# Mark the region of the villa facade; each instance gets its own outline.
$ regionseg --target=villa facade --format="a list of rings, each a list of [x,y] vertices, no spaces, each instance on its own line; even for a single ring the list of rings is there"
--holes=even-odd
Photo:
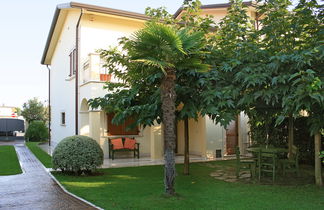
[[[131,35],[135,31],[143,27],[145,23],[149,18],[143,14],[72,2],[71,3],[58,5],[54,15],[41,63],[49,67],[51,120],[51,144],[53,148],[65,137],[78,134],[90,136],[98,142],[102,148],[106,158],[108,154],[108,138],[124,136],[133,137],[140,143],[140,151],[141,157],[149,157],[153,159],[163,159],[163,135],[161,125],[157,125],[130,131],[125,130],[126,124],[117,126],[111,123],[112,115],[100,110],[91,110],[88,105],[88,99],[105,96],[106,92],[103,88],[105,82],[113,82],[117,80],[113,75],[109,75],[106,69],[102,67],[102,62],[98,53],[96,53],[98,49],[107,48],[111,46],[117,46],[119,37]],[[200,117],[197,121],[190,119],[189,124],[190,154],[206,158],[213,158],[216,154],[216,150],[221,151],[221,155],[233,154],[234,148],[238,145],[243,153],[249,142],[247,117],[242,113],[225,129],[219,125],[215,124],[207,117]],[[228,4],[203,5],[203,14],[209,14],[214,16],[217,22],[226,15]],[[180,155],[184,154],[184,122],[179,122],[177,126],[177,148],[176,153]],[[251,3],[245,3],[249,6],[247,12],[252,18],[256,15]],[[181,16],[181,8],[175,14],[176,18]]]

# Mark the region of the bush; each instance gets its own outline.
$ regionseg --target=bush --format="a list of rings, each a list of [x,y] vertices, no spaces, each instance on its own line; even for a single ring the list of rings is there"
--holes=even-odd
[[[43,121],[32,121],[28,127],[28,128],[25,134],[25,138],[29,141],[43,141],[47,140],[49,135],[48,134],[48,129]]]
[[[83,173],[90,173],[96,170],[97,167],[103,164],[103,152],[99,145],[96,141],[89,137],[77,135],[78,136],[72,136],[64,138],[55,148],[52,157],[53,169],[60,169],[64,173],[68,173],[66,174],[73,173],[79,175]]]

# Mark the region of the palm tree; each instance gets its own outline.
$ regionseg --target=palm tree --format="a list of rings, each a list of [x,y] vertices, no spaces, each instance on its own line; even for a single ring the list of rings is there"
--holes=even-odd
[[[162,120],[164,127],[164,146],[165,168],[165,190],[167,194],[172,195],[175,193],[174,185],[176,173],[175,168],[175,153],[174,155],[176,137],[175,134],[175,114],[176,108],[175,106],[176,94],[175,90],[176,72],[192,68],[201,70],[208,68],[208,65],[204,64],[203,65],[201,53],[204,46],[204,34],[201,32],[194,32],[184,29],[177,30],[177,29],[170,26],[155,22],[146,24],[144,28],[134,33],[129,42],[128,52],[131,62],[137,63],[144,68],[138,68],[142,70],[146,68],[154,73],[158,71],[162,71],[164,75],[160,82],[160,86],[162,106]]]

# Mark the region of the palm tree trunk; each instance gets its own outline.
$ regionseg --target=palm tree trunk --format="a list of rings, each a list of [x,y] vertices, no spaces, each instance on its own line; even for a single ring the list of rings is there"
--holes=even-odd
[[[175,166],[175,156],[174,152],[176,135],[175,137],[175,102],[176,98],[175,87],[175,74],[174,70],[167,70],[167,76],[162,80],[161,87],[162,114],[162,121],[164,125],[164,146],[165,168],[165,175],[164,179],[165,185],[165,190],[166,194],[170,195],[174,195],[175,191],[174,186],[176,173]]]
[[[184,172],[183,170],[184,175],[189,175],[189,166],[190,162],[189,157],[189,122],[188,118],[185,118],[184,123],[184,135],[185,139],[184,137],[185,142],[184,155]]]

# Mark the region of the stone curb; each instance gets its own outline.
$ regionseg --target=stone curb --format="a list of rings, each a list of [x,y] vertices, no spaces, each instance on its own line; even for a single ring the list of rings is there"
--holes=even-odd
[[[104,210],[103,208],[99,207],[88,201],[72,193],[65,189],[65,188],[51,173],[51,169],[45,167],[38,159],[33,153],[33,151],[32,153],[26,145],[25,146],[31,153],[31,154],[35,156],[35,157],[40,163],[43,168],[59,187],[67,194],[87,204],[95,208],[100,210]]]

